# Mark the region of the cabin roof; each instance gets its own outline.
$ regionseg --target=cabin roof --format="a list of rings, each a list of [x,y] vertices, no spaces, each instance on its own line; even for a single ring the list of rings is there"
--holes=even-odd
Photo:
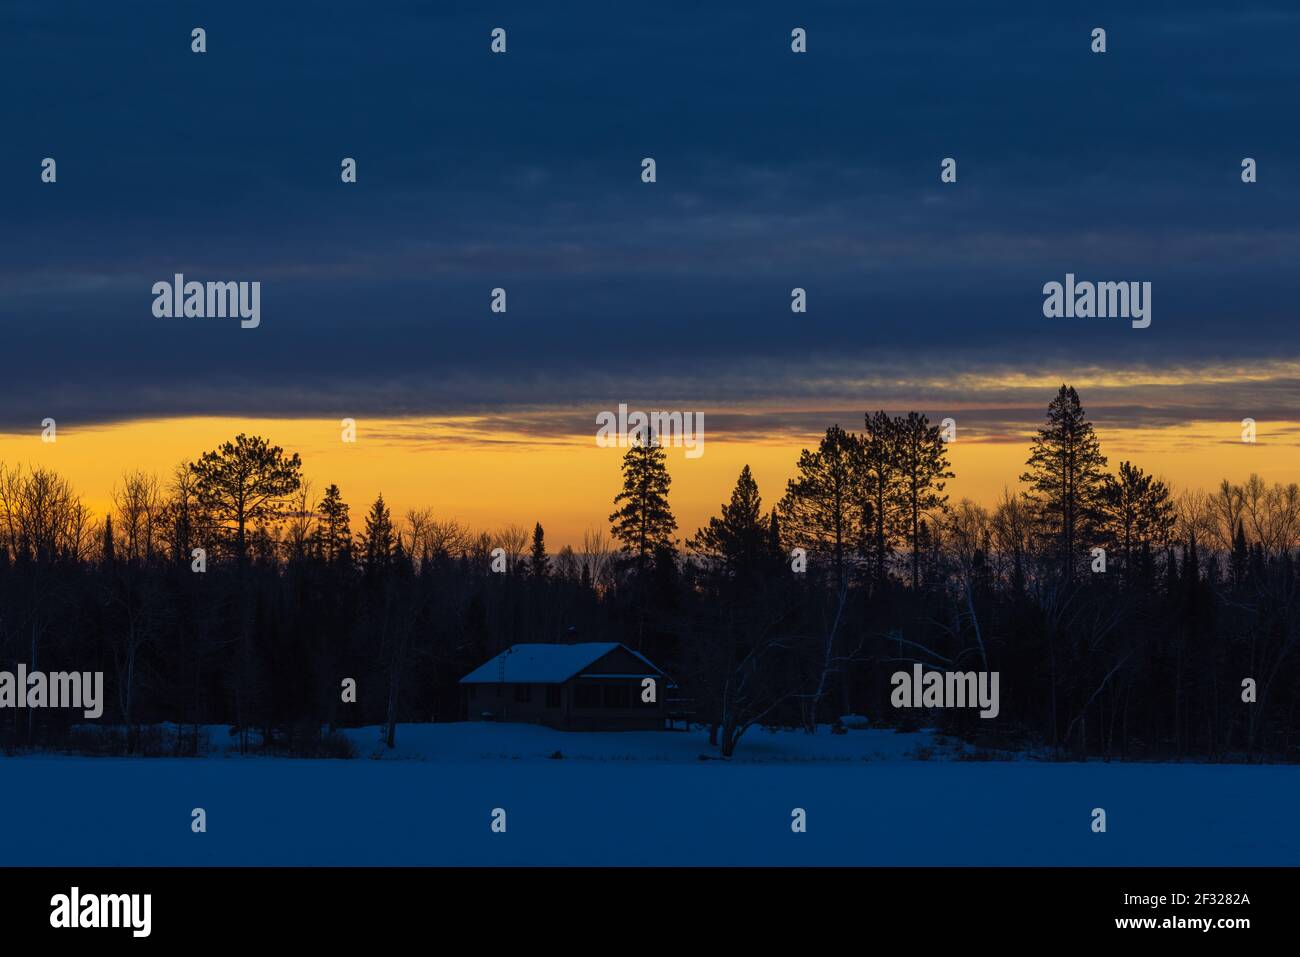
[[[663,675],[662,671],[642,655],[618,642],[589,642],[574,644],[545,644],[531,643],[517,644],[491,659],[461,679],[460,684],[493,684],[500,683],[558,684],[565,682],[610,653],[621,648],[644,663],[647,669],[644,673],[624,677],[642,677],[650,675]],[[500,666],[504,659],[504,671]]]

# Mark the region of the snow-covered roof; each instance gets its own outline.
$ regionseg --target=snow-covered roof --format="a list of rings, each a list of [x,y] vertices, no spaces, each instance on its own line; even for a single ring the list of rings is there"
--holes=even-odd
[[[472,684],[505,682],[513,683],[559,684],[564,682],[616,649],[621,648],[643,661],[652,674],[662,674],[661,670],[637,652],[617,642],[590,642],[574,644],[544,644],[532,643],[518,644],[490,660],[461,679],[460,683]],[[504,659],[504,674],[500,665]]]

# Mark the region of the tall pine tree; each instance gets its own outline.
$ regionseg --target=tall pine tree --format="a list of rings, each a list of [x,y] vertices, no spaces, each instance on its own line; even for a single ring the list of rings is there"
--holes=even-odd
[[[536,522],[533,534],[529,568],[531,575],[535,578],[545,578],[550,573],[550,559],[546,550],[543,527]]]
[[[921,529],[926,515],[947,510],[947,497],[944,493],[945,480],[955,475],[948,467],[947,448],[940,426],[932,426],[925,415],[910,411],[905,418],[896,419],[894,432],[906,537],[911,549],[912,587],[917,588],[920,583],[920,558],[924,544],[921,540]]]
[[[1022,482],[1028,483],[1027,495],[1034,508],[1039,530],[1045,544],[1057,556],[1065,579],[1071,579],[1081,558],[1081,549],[1097,540],[1104,517],[1105,469],[1107,463],[1091,423],[1087,421],[1076,390],[1063,384],[1048,408],[1047,423],[1034,440]]]
[[[882,410],[866,415],[857,480],[867,507],[865,534],[870,543],[873,582],[879,584],[885,580],[887,567],[904,524],[903,478],[899,458],[899,422]]]
[[[381,493],[375,501],[365,519],[364,528],[360,540],[361,561],[364,569],[372,574],[385,569],[392,563],[395,550],[395,535],[389,511]]]
[[[609,517],[612,534],[621,544],[624,551],[634,558],[638,573],[643,573],[655,551],[675,551],[673,534],[678,527],[667,500],[671,480],[666,467],[666,454],[656,437],[652,435],[648,442],[637,442],[628,449],[622,463],[623,489],[614,499],[615,510]]]
[[[231,539],[234,552],[242,565],[246,556],[249,529],[275,522],[281,517],[285,500],[301,485],[301,461],[297,452],[287,457],[280,446],[272,446],[264,437],[241,434],[218,449],[204,454],[190,466],[199,503],[216,520]]]
[[[863,500],[859,484],[861,443],[858,437],[836,425],[829,428],[816,451],[803,450],[798,461],[796,477],[789,480],[780,507],[784,533],[793,544],[828,557],[835,572],[837,588],[845,582],[847,557],[862,549],[865,525],[869,524],[870,510]]]
[[[351,548],[351,539],[349,506],[342,500],[340,490],[336,484],[332,484],[326,489],[324,497],[318,508],[320,518],[315,532],[316,546],[319,554],[328,563],[345,560],[349,556]]]
[[[768,543],[771,526],[763,517],[761,497],[749,466],[745,465],[740,474],[729,503],[722,505],[720,516],[714,517],[688,542],[691,548],[715,562],[729,575],[739,579],[752,576],[758,569]]]

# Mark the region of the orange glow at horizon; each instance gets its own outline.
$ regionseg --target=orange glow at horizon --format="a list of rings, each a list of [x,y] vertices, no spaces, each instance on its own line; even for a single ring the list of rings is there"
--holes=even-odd
[[[41,442],[39,429],[25,435],[0,434],[0,462],[13,466],[45,466],[67,477],[98,519],[105,514],[123,474],[137,469],[155,473],[165,482],[177,464],[190,460],[243,432],[262,435],[289,452],[299,452],[315,498],[331,483],[337,483],[350,507],[354,533],[374,498],[382,492],[397,522],[412,508],[430,508],[439,519],[455,519],[477,531],[542,522],[551,552],[567,544],[579,549],[585,528],[609,529],[607,519],[621,483],[622,449],[597,447],[594,434],[558,436],[474,432],[467,419],[361,420],[356,443],[342,443],[338,420],[185,418],[126,422],[100,426],[59,429],[56,443]],[[1270,483],[1300,481],[1300,448],[1295,439],[1296,423],[1260,423],[1257,444],[1241,442],[1238,423],[1201,421],[1160,429],[1097,429],[1112,471],[1126,459],[1167,480],[1176,490],[1214,487],[1224,478],[1240,482],[1254,471]],[[802,448],[814,446],[819,436],[729,437],[706,432],[703,456],[688,460],[682,448],[669,448],[670,498],[683,542],[727,501],[741,467],[750,464],[767,509],[779,501]],[[969,498],[990,506],[1006,488],[1017,491],[1033,430],[1014,441],[994,441],[962,435],[948,449],[955,477],[946,486],[951,502]]]

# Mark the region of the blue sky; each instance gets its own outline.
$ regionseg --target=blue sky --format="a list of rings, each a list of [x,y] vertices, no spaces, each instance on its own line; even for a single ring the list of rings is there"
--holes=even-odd
[[[1281,3],[1132,5],[756,3],[557,4],[325,3],[8,3],[0,14],[3,141],[0,151],[0,309],[8,361],[0,425],[28,427],[46,414],[96,421],[163,415],[507,414],[517,408],[608,409],[622,401],[725,408],[859,408],[942,401],[1014,406],[1016,377],[1121,370],[1174,373],[1178,386],[1115,391],[1115,415],[1178,418],[1246,392],[1261,416],[1289,414],[1297,398],[1294,304],[1300,291],[1300,138],[1294,118],[1300,68],[1300,10]],[[1083,278],[1153,282],[1153,326],[1140,332],[1121,322],[1044,319],[1041,285],[1070,271]],[[262,327],[152,317],[150,286],[178,271],[193,279],[262,281]],[[1202,370],[1257,370],[1283,362],[1256,381],[1199,386]],[[790,314],[790,287],[808,289],[809,314]],[[809,54],[789,52],[792,27],[809,30]],[[489,290],[508,289],[508,314],[489,313]],[[339,182],[341,157],[358,159],[359,183]],[[507,28],[509,53],[493,57],[488,32]],[[1240,183],[1241,157],[1258,159],[1259,183]],[[39,182],[42,157],[58,159],[58,184]],[[939,161],[957,158],[958,183],[939,183]],[[1092,27],[1108,29],[1108,53],[1089,52]],[[190,53],[191,27],[207,29],[208,53]],[[639,182],[643,156],[657,159],[658,183]]]

